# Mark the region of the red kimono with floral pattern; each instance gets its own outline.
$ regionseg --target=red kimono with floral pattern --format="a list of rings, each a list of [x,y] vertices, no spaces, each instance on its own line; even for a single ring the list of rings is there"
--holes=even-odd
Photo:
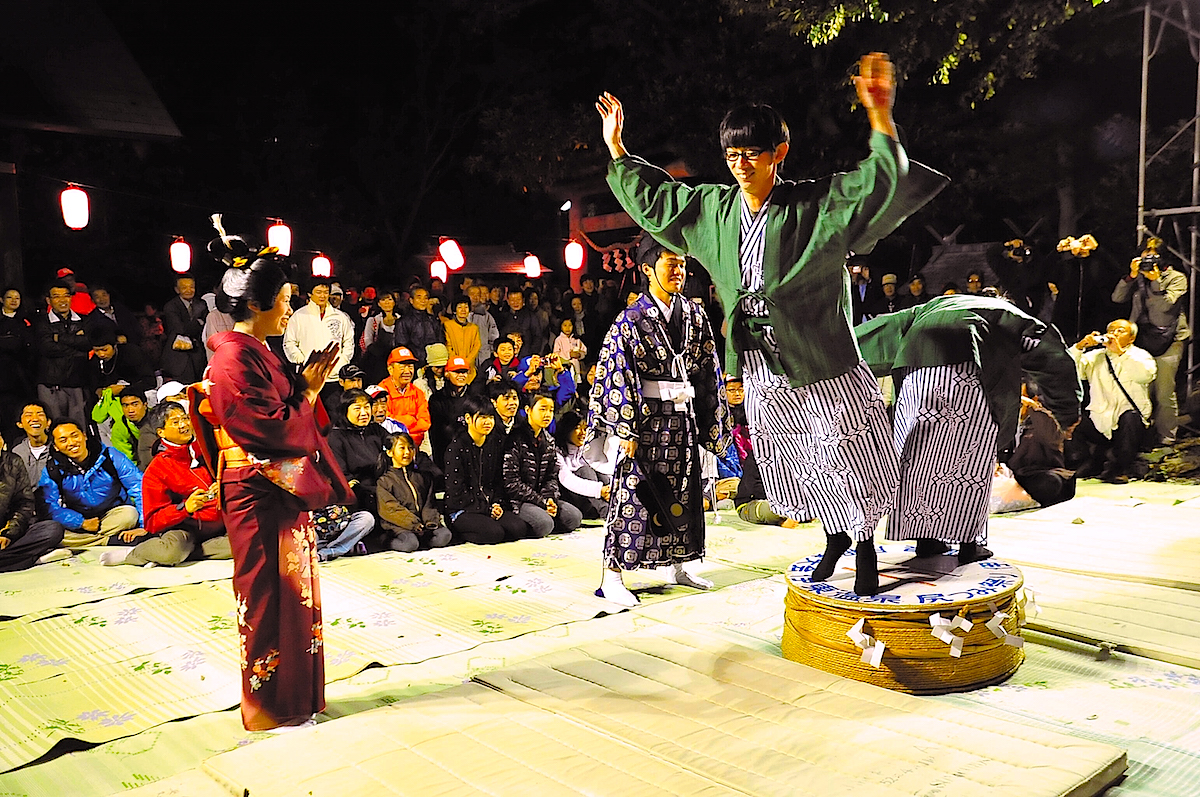
[[[303,721],[325,708],[322,621],[314,528],[308,511],[314,506],[354,500],[319,427],[327,421],[319,402],[314,406],[304,398],[302,386],[287,375],[275,354],[253,336],[232,330],[215,336],[209,344],[214,353],[206,374],[207,407],[194,408],[193,417],[202,413],[198,438],[213,466],[217,460],[210,428],[205,435],[204,422],[220,428],[253,459],[275,461],[307,456],[296,484],[309,486],[296,495],[278,486],[253,466],[228,466],[221,473],[222,510],[234,560],[233,584],[241,643],[242,717],[246,730],[262,730]]]

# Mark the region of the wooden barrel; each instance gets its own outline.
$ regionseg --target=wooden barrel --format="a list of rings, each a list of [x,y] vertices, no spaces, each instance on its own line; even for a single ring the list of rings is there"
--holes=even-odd
[[[1023,575],[1015,566],[995,558],[960,566],[953,555],[916,559],[913,544],[893,543],[878,546],[881,593],[863,598],[853,592],[854,551],[847,552],[831,579],[814,584],[809,577],[822,556],[818,554],[797,562],[789,568],[782,647],[785,657],[841,676],[913,694],[937,694],[970,690],[1002,681],[1015,672],[1025,658],[1019,629],[1024,622]]]

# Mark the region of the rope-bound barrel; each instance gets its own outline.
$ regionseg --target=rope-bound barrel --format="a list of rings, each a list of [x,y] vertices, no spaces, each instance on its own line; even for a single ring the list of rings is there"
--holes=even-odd
[[[887,592],[863,599],[851,591],[852,580],[837,571],[829,582],[814,584],[808,577],[820,556],[795,563],[789,570],[782,647],[784,657],[844,677],[914,694],[935,694],[968,690],[1000,682],[1015,672],[1025,658],[1019,630],[1025,619],[1024,578],[1014,566],[994,560],[968,565],[947,576],[913,574],[903,571],[903,563],[912,557],[911,547],[880,548],[881,583]]]

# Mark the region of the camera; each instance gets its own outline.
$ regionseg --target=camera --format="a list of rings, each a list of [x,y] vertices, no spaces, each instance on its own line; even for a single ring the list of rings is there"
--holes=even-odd
[[[1161,264],[1162,258],[1160,254],[1153,252],[1142,255],[1138,258],[1140,271],[1144,271],[1161,270]]]
[[[1109,341],[1109,335],[1105,334],[1096,337],[1095,339],[1098,345],[1106,346]]]
[[[1032,256],[1032,250],[1020,239],[1014,239],[1005,243],[1003,249],[1004,256],[1018,262],[1023,262]]]

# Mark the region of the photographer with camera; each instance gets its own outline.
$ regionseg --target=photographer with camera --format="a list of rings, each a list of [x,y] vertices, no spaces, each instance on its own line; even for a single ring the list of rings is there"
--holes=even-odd
[[[1139,332],[1137,325],[1124,319],[1111,321],[1104,336],[1097,332],[1090,333],[1068,350],[1077,365],[1080,379],[1090,383],[1090,400],[1085,414],[1070,442],[1073,460],[1084,460],[1075,473],[1078,478],[1099,477],[1109,483],[1125,483],[1129,481],[1129,470],[1137,454],[1141,438],[1149,423],[1151,408],[1149,385],[1154,381],[1157,370],[1154,359],[1148,352],[1133,344]]]
[[[1171,267],[1158,251],[1162,240],[1151,236],[1142,255],[1131,260],[1129,275],[1116,284],[1111,297],[1114,302],[1133,301],[1129,320],[1137,324],[1139,345],[1154,358],[1157,370],[1153,385],[1154,425],[1159,442],[1168,445],[1174,443],[1178,424],[1178,406],[1176,392],[1176,376],[1186,342],[1191,336],[1182,301],[1188,290],[1188,277]]]

